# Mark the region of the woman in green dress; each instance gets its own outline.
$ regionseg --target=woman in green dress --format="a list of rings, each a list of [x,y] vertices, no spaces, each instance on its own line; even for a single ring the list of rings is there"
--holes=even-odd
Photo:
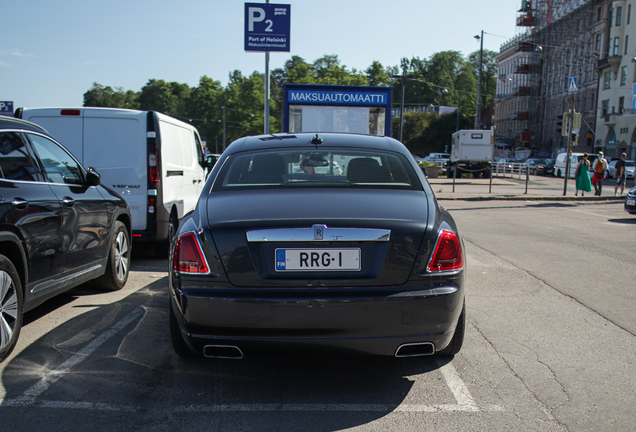
[[[591,180],[589,175],[590,163],[587,153],[584,153],[583,158],[579,163],[577,167],[575,178],[576,184],[576,191],[575,196],[578,196],[578,192],[581,191],[583,197],[585,192],[591,192],[592,188]]]

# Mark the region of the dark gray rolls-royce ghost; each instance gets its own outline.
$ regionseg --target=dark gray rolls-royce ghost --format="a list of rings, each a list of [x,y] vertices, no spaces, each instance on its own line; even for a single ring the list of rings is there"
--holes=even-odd
[[[401,357],[456,354],[462,346],[465,329],[465,259],[462,241],[452,216],[437,202],[431,187],[405,146],[392,138],[362,135],[330,133],[312,134],[302,133],[245,137],[233,142],[226,150],[210,174],[195,210],[184,218],[172,242],[170,262],[170,331],[174,350],[182,357],[240,358],[259,352],[330,350]]]

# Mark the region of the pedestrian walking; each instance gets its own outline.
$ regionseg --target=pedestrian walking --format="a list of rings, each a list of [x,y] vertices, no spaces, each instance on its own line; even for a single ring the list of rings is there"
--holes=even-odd
[[[585,192],[592,192],[592,185],[589,174],[590,168],[590,162],[588,158],[588,154],[584,153],[583,157],[579,163],[576,169],[575,173],[576,191],[575,196],[578,196],[578,192],[581,191],[583,197]]]
[[[605,173],[607,172],[608,166],[606,159],[604,157],[604,152],[600,151],[596,160],[593,169],[594,173],[591,182],[594,187],[595,191],[595,195],[600,196],[602,192],[603,181],[605,178]]]
[[[614,179],[618,178],[618,180],[615,187],[614,196],[617,196],[617,192],[619,185],[621,188],[621,197],[623,194],[626,180],[625,165],[626,167],[625,161],[627,156],[625,152],[621,154],[621,159],[619,159],[615,165],[614,174]]]

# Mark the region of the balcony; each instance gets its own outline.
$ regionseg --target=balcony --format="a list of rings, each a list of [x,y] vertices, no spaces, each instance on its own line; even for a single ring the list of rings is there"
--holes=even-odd
[[[604,117],[604,124],[607,126],[612,126],[616,124],[616,120],[617,114],[615,113],[609,113],[611,114],[606,114]]]
[[[532,13],[528,12],[529,13],[517,17],[517,26],[527,27],[531,27],[535,25],[534,22],[534,17]]]
[[[528,86],[519,86],[517,89],[517,94],[520,96],[526,96],[530,94],[530,87]]]
[[[513,120],[528,120],[529,116],[529,112],[527,111],[519,111],[515,113],[512,113],[510,119]]]

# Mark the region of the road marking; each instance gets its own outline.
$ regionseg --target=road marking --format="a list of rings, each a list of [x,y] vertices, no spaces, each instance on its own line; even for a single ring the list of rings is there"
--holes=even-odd
[[[96,350],[116,334],[143,314],[143,309],[136,309],[129,314],[95,339],[48,374],[17,398],[3,401],[3,405],[14,406],[25,406],[34,404],[37,398],[47,390],[74,367],[78,365],[90,356]]]
[[[479,409],[465,384],[461,379],[454,366],[450,362],[445,365],[441,365],[439,359],[435,359],[440,367],[440,370],[446,381],[457,402],[457,406],[464,408],[465,411],[479,411]]]
[[[408,412],[412,413],[431,412],[477,412],[485,410],[478,407],[468,389],[451,363],[443,364],[436,358],[439,369],[443,376],[456,401],[456,404],[435,404],[431,405],[415,404],[401,404],[397,406],[393,404],[230,404],[174,406],[170,409],[174,412],[192,413],[200,412],[386,412]],[[142,310],[135,310],[85,347],[17,398],[3,401],[0,407],[23,406],[64,409],[103,411],[115,411],[136,412],[142,408],[130,406],[119,406],[110,404],[89,402],[53,401],[37,400],[47,389],[66,373],[84,360],[101,345],[136,319],[142,314]],[[493,406],[485,411],[503,411],[500,406]]]

